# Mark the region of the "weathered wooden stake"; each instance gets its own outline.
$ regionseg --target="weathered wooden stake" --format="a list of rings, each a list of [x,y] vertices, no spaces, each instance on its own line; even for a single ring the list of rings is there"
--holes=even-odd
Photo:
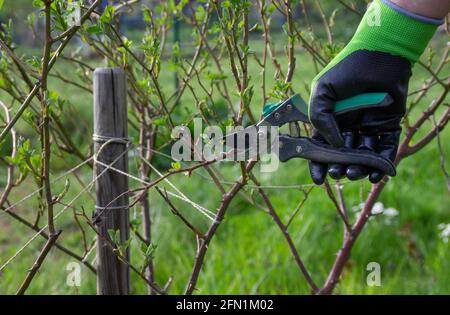
[[[102,295],[121,294],[129,294],[129,267],[118,259],[112,250],[110,237],[108,230],[120,231],[120,243],[124,243],[129,237],[129,225],[128,196],[122,194],[128,190],[128,177],[110,169],[96,180],[96,211],[95,220],[99,234],[97,238],[97,293]],[[125,152],[128,134],[127,129],[127,111],[125,74],[121,68],[97,68],[94,72],[94,85],[93,89],[94,99],[94,151],[97,156],[97,161],[108,165],[115,161],[112,167],[128,173],[128,154]],[[106,167],[96,162],[94,172],[96,176],[102,173]],[[127,261],[129,255],[128,250],[126,255]]]

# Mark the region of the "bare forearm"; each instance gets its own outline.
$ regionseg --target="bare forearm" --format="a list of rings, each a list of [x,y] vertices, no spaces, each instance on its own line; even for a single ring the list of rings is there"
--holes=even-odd
[[[409,11],[423,16],[437,19],[441,19],[445,17],[450,11],[450,0],[390,0],[395,4]]]

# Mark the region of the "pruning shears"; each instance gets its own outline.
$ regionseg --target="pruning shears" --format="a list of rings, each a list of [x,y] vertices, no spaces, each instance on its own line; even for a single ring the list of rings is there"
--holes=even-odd
[[[396,176],[396,170],[394,164],[386,158],[375,152],[341,147],[339,148],[319,142],[309,137],[301,136],[301,130],[298,122],[310,123],[308,116],[308,106],[298,93],[288,99],[276,104],[266,104],[263,109],[261,120],[256,124],[234,133],[225,136],[226,144],[231,143],[235,146],[234,149],[238,150],[235,144],[237,143],[236,139],[249,128],[256,128],[259,137],[271,138],[267,127],[280,127],[289,123],[289,134],[278,134],[278,157],[281,162],[285,162],[293,158],[301,158],[316,162],[331,164],[360,165],[376,169],[390,176]],[[385,103],[386,99],[389,95],[385,93],[366,93],[336,103],[335,109],[335,113],[342,113],[349,109],[372,102],[372,104]],[[245,149],[249,150],[251,145],[247,140],[245,143]]]

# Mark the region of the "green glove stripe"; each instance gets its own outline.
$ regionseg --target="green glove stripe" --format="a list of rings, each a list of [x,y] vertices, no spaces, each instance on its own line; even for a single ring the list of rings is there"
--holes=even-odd
[[[344,112],[349,110],[356,109],[362,107],[371,106],[382,103],[388,94],[386,93],[366,93],[358,95],[336,102],[334,112],[337,113]]]

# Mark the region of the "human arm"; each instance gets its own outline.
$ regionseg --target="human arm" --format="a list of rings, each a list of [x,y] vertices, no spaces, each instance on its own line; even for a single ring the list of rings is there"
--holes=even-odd
[[[441,19],[445,17],[450,11],[450,0],[417,0],[413,1],[409,0],[391,0],[393,3],[407,11],[423,16],[437,19]]]

